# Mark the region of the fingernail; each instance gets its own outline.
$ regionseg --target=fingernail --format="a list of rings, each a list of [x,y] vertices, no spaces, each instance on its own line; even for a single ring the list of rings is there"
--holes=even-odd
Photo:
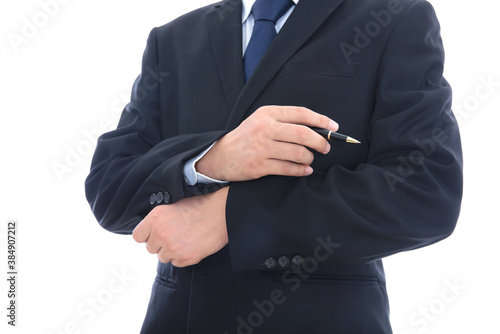
[[[329,144],[328,142],[325,150],[323,153],[324,154],[326,154],[330,152],[331,148],[330,142]]]
[[[335,122],[332,120],[330,120],[329,127],[329,129],[333,131],[337,131],[339,128],[339,124]]]
[[[309,166],[307,166],[306,169],[305,175],[307,176],[312,174],[313,173],[313,169]]]

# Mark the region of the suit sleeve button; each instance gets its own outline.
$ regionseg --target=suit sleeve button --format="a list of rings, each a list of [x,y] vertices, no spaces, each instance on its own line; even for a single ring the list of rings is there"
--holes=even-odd
[[[277,261],[273,258],[269,258],[265,259],[265,260],[264,264],[266,268],[271,269],[275,268],[277,264]]]
[[[164,203],[169,204],[171,201],[171,197],[170,195],[166,190],[163,194],[163,199]]]
[[[292,263],[295,265],[299,266],[303,264],[304,262],[304,258],[302,256],[298,255],[297,255],[292,258]]]
[[[163,202],[164,196],[162,192],[158,192],[156,195],[156,203],[160,204],[161,203]]]
[[[156,195],[154,192],[152,195],[151,193],[150,200],[150,204],[152,205],[156,203],[157,199]]]
[[[289,258],[285,256],[282,256],[278,258],[278,264],[281,268],[285,268],[289,266],[290,264],[290,260]]]

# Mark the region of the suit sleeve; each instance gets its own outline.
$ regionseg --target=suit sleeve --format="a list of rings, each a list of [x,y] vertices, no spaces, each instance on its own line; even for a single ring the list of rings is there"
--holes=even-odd
[[[157,49],[157,31],[156,27],[150,34],[143,57],[141,74],[136,80],[133,86],[130,103],[125,107],[116,130],[104,134],[99,138],[92,162],[90,172],[85,183],[86,195],[94,214],[102,227],[110,231],[121,234],[130,234],[138,223],[157,205],[174,203],[182,198],[206,193],[219,189],[221,185],[214,184],[187,186],[183,174],[184,163],[207,148],[225,132],[219,131],[193,135],[162,134],[160,116],[161,108],[159,84],[168,73],[161,73],[158,68]]]
[[[459,133],[456,121],[451,111],[451,89],[443,77],[444,54],[440,34],[439,24],[431,6],[422,0],[407,9],[393,29],[379,65],[378,84],[369,137],[369,155],[353,171],[336,164],[324,172],[316,172],[307,178],[294,178],[271,176],[248,182],[233,183],[230,188],[226,211],[230,250],[234,270],[253,270],[264,269],[265,258],[300,255],[313,258],[319,245],[331,253],[326,261],[337,263],[366,263],[400,252],[419,248],[442,240],[453,232],[459,215],[462,193],[462,157]]]

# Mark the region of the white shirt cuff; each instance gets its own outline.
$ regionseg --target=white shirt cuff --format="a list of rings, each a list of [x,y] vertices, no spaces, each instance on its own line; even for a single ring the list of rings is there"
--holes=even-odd
[[[213,179],[207,176],[197,172],[195,168],[195,164],[211,149],[216,142],[214,142],[211,146],[197,156],[187,161],[184,166],[184,175],[187,185],[192,186],[198,183],[208,184],[213,183],[226,184],[230,182]]]

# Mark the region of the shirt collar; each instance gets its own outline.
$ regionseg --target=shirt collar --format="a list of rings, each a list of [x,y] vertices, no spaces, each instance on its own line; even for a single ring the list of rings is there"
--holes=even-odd
[[[251,11],[253,5],[256,0],[242,0],[242,25],[247,20],[250,15]],[[296,6],[299,1],[300,0],[298,0],[292,0]]]

